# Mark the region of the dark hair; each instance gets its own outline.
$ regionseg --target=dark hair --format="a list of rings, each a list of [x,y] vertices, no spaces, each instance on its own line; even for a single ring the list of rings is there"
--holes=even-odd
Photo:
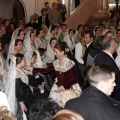
[[[47,49],[42,48],[38,48],[38,53],[39,51],[40,56],[44,56],[43,55],[46,50]]]
[[[3,24],[6,24],[6,21],[9,21],[10,24],[10,22],[9,19],[4,19]]]
[[[13,22],[9,24],[14,26],[14,29],[16,29],[16,27],[15,22],[14,24]]]
[[[120,29],[117,29],[116,33],[118,33],[120,30]]]
[[[67,25],[65,24],[61,24],[61,29],[64,25],[67,29]]]
[[[50,44],[51,44],[53,40],[59,41],[55,38],[56,37],[50,39]]]
[[[111,66],[104,64],[93,64],[92,66],[88,66],[86,69],[86,73],[85,76],[86,80],[91,84],[89,85],[94,85],[98,83],[102,80],[107,81],[112,78],[112,74],[110,74],[115,72],[115,71],[112,66]]]
[[[20,53],[16,53],[18,54],[15,54],[16,60],[16,65],[20,64],[22,61],[24,57],[24,55]]]
[[[53,47],[57,49],[61,52],[64,51],[65,55],[67,53],[66,48],[67,48],[67,44],[64,43],[66,42],[62,42],[60,43],[59,43]]]
[[[40,33],[41,30],[42,32],[43,28],[44,27],[39,27],[41,28],[36,29],[36,35],[37,37]]]
[[[77,32],[81,26],[82,28],[83,26],[83,25],[81,24],[77,26]]]
[[[32,57],[37,56],[36,52],[33,51]]]
[[[111,31],[107,31],[105,34],[105,36],[110,33],[113,33]]]
[[[44,8],[43,8],[41,9],[41,13],[42,15],[45,10],[46,12],[48,11]]]
[[[51,27],[50,32],[54,31],[57,27],[54,25],[52,26]]]
[[[99,23],[98,26],[101,27],[105,28],[105,26],[101,23]]]
[[[87,32],[86,30],[84,34],[89,34],[89,37],[94,39],[94,34],[91,30],[87,30]]]
[[[18,42],[22,41],[21,42],[23,41],[19,39],[16,39],[15,42],[15,46],[19,45],[18,44]]]
[[[84,28],[89,26],[88,25],[84,25],[83,29]]]
[[[49,5],[49,2],[45,2],[44,6],[45,4],[45,7],[48,3]]]
[[[81,38],[84,37],[85,31],[82,31],[81,34]]]
[[[19,28],[17,36],[20,36],[20,33],[24,30],[20,29]]]
[[[30,32],[30,38],[31,36],[34,32],[35,31],[33,31]]]
[[[31,106],[29,114],[29,119],[32,120],[50,120],[60,109],[61,111],[61,108],[57,103],[50,99],[40,99],[40,100],[36,102]]]
[[[106,42],[102,44],[102,49],[105,50],[111,47],[112,42],[116,41],[114,40],[116,39],[112,38],[106,41]]]
[[[95,31],[96,33],[97,29],[102,29],[100,28],[102,27],[99,26],[95,27]]]
[[[93,46],[95,49],[102,50],[102,45],[104,37],[103,35],[98,37],[93,41]]]
[[[75,30],[71,29],[69,29],[68,34],[69,34],[72,30],[74,35],[75,34]]]

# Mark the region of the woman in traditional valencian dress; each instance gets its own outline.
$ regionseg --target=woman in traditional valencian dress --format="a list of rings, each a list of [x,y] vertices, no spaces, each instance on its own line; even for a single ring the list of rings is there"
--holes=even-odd
[[[34,67],[40,67],[41,69],[42,66],[41,59],[37,49],[37,43],[35,41],[36,36],[35,35],[34,31],[29,31],[27,34],[27,39],[24,40],[24,44],[25,48],[26,52],[25,50],[26,64],[29,65],[30,65],[30,63],[32,56],[32,55],[34,51],[37,55],[37,59],[35,65],[34,63]]]
[[[15,53],[15,46],[16,46],[23,43],[24,38],[25,36],[24,32],[21,28],[17,28],[13,33],[12,36],[9,48],[9,50],[7,58],[7,65],[8,69],[10,65],[10,61],[11,61],[13,56]],[[22,45],[21,51],[18,52],[24,53],[25,49],[24,51],[25,47],[24,49]],[[22,43],[20,43],[20,42],[16,44],[17,39],[22,42]]]
[[[61,97],[60,93],[65,89],[77,89],[79,95],[81,93],[80,88],[78,84],[78,77],[76,67],[74,62],[66,57],[66,51],[65,47],[63,43],[59,43],[61,44],[58,44],[54,47],[55,55],[57,58],[49,67],[45,68],[33,68],[33,71],[31,67],[26,67],[27,70],[32,70],[34,76],[38,74],[47,73],[53,70],[55,70],[57,77],[53,86],[51,90],[50,97],[51,98],[53,98],[57,103],[61,104]]]
[[[30,106],[30,104],[31,106],[33,102],[34,104],[34,97],[31,90],[29,86],[29,82],[30,84],[27,74],[23,71],[25,64],[26,66],[25,58],[23,54],[17,53],[13,58],[9,69],[10,71],[8,73],[9,78],[6,82],[5,91],[6,97],[7,95],[8,102],[10,106],[10,108],[14,115],[16,116],[17,120],[21,120],[23,119],[22,116],[23,118],[23,113],[27,113],[26,114],[28,118],[28,113]]]
[[[68,35],[67,34],[64,38],[64,40],[67,44],[72,54],[75,46],[74,32],[74,30],[70,29],[69,28]]]
[[[44,39],[44,33],[45,35],[43,28],[40,28],[36,30],[36,38],[35,42],[37,43],[37,48],[42,48],[46,49],[47,47],[47,46]]]

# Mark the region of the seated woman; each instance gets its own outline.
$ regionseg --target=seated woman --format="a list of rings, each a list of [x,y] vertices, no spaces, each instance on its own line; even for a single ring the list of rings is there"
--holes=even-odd
[[[30,107],[32,104],[33,102],[34,104],[34,97],[31,90],[29,86],[29,80],[27,75],[23,70],[24,66],[26,65],[25,58],[23,54],[19,54],[19,53],[15,55],[16,59],[16,72],[15,87],[15,96],[17,100],[18,104],[18,110],[17,108],[18,113],[17,118],[18,116],[18,120],[20,116],[21,117],[22,116],[18,114],[21,112],[18,111],[24,111],[26,114],[27,116],[28,112],[28,111]]]
[[[68,35],[65,36],[64,40],[67,44],[71,52],[73,53],[73,52],[75,45],[74,32],[74,30],[70,29],[69,28]]]
[[[54,47],[57,43],[58,42],[56,38],[52,38],[51,37],[50,42],[47,47],[46,56],[46,60],[45,58],[46,62],[47,63],[52,63],[53,62],[55,58],[54,53]]]
[[[99,37],[101,34],[101,27],[100,26],[97,26],[94,28],[94,32],[93,30],[95,38]]]
[[[61,24],[61,32],[58,39],[59,39],[60,42],[63,42],[64,40],[64,38],[67,34],[67,25],[65,24]]]
[[[78,77],[76,67],[74,62],[66,57],[66,52],[65,47],[63,43],[62,43],[55,45],[54,49],[55,53],[55,55],[57,58],[49,67],[45,68],[33,68],[33,71],[31,67],[26,67],[27,70],[32,70],[34,76],[38,75],[39,74],[48,73],[53,70],[55,70],[57,77],[55,82],[51,90],[50,97],[51,98],[53,98],[57,103],[61,104],[61,97],[60,93],[65,89],[71,89],[76,90],[77,88],[77,93],[80,94],[81,90],[78,84],[77,85],[78,81]]]
[[[35,65],[34,63],[34,67],[42,67],[41,63],[41,59],[37,49],[37,44],[35,40],[36,37],[34,31],[29,31],[27,34],[27,38],[24,42],[25,47],[26,51],[25,55],[26,59],[26,64],[29,65],[30,65],[30,63],[32,56],[33,52],[36,52],[37,56],[37,59]]]
[[[37,45],[37,49],[40,48],[44,48],[45,50],[47,46],[46,45],[44,38],[44,33],[45,35],[43,28],[42,27],[36,30],[36,40],[35,41]]]
[[[81,37],[83,30],[83,25],[81,24],[77,26],[77,30],[75,35],[75,39],[76,43],[83,41],[82,40],[82,35]]]
[[[23,47],[23,45],[22,40],[18,39],[17,38],[14,42],[14,48],[13,52],[10,56],[9,61],[8,59],[9,66],[10,64],[10,63],[14,56],[13,55],[21,52]]]
[[[49,45],[51,37],[52,38],[56,38],[57,31],[57,27],[53,25],[54,26],[49,27],[48,33],[47,33],[45,37],[45,41],[46,45]]]
[[[9,59],[11,59],[13,55],[14,53],[15,55],[14,50],[15,45],[16,47],[15,43],[16,39],[18,39],[22,41],[23,41],[25,36],[24,31],[20,28],[18,28],[13,32],[12,37],[10,43],[9,49],[7,57],[7,66],[8,68],[10,64],[9,63]],[[22,46],[22,50],[20,52],[24,54],[25,51],[24,50]]]
[[[9,69],[10,69],[8,73],[8,79],[6,83],[5,89],[5,93],[7,97],[10,108],[10,109],[17,118],[17,120],[21,120],[23,113],[24,112],[25,112],[27,116],[28,112],[28,111],[30,107],[30,104],[31,106],[33,102],[34,104],[34,97],[31,90],[29,86],[29,80],[27,75],[23,70],[24,66],[26,65],[25,60],[25,58],[23,54],[18,53],[16,54],[15,55],[13,60],[15,61],[12,61]]]

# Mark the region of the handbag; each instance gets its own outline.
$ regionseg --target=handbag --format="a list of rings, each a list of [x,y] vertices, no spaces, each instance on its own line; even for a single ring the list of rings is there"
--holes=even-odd
[[[75,98],[79,97],[78,96],[77,92],[73,89],[66,89],[60,92],[61,97],[61,101],[62,107],[64,107],[66,102],[71,99]]]

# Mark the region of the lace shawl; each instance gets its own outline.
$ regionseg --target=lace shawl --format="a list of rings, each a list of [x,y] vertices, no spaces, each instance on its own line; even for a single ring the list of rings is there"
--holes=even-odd
[[[58,59],[53,62],[53,63],[55,70],[55,71],[66,72],[72,68],[75,64],[73,61],[67,58],[66,59],[64,65],[62,66],[59,65],[60,60]]]
[[[23,70],[16,67],[16,78],[21,78],[22,82],[28,85],[28,76],[27,75]]]
[[[33,46],[31,45],[30,38],[30,32],[31,32],[30,30],[27,34],[27,39],[25,39],[24,43],[26,50],[25,56],[26,58],[26,64],[29,65],[30,65],[30,64],[32,57],[33,51],[36,52],[37,56],[37,61],[34,66],[35,67],[40,67],[41,69],[42,65],[41,58],[36,46],[37,45]]]

